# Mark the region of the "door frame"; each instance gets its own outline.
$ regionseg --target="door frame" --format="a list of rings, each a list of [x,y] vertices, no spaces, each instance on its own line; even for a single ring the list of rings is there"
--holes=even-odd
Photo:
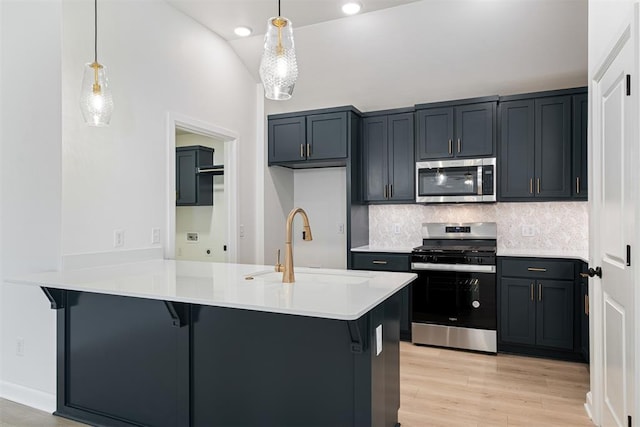
[[[176,127],[192,133],[225,141],[224,142],[224,160],[225,170],[224,175],[225,195],[227,206],[227,263],[236,263],[238,255],[238,239],[237,235],[238,213],[238,145],[239,137],[237,132],[197,119],[173,112],[167,112],[166,144],[166,157],[167,161],[166,168],[166,201],[167,221],[166,226],[167,232],[163,241],[165,259],[175,259],[176,209],[176,188],[175,177],[176,169],[175,165]]]
[[[589,95],[589,141],[588,145],[589,167],[589,214],[590,218],[589,257],[589,264],[593,267],[601,265],[600,250],[600,243],[595,231],[601,226],[596,220],[601,217],[595,214],[594,202],[596,195],[596,190],[601,191],[601,182],[595,182],[595,169],[599,164],[601,154],[595,152],[595,141],[602,130],[602,123],[596,120],[601,114],[598,102],[597,84],[627,43],[633,43],[632,51],[636,52],[640,45],[640,5],[636,2],[632,18],[625,23],[607,54],[599,61],[599,65],[590,80]],[[600,280],[589,280],[590,309],[590,386],[591,390],[587,393],[585,407],[595,425],[601,425],[603,420],[604,388],[603,363],[604,358],[603,349],[604,342],[603,327],[604,322],[603,303],[603,292]],[[634,355],[633,402],[629,402],[629,409],[634,412],[634,418],[640,417],[640,329],[634,328]],[[636,114],[640,111],[640,55],[636,53],[631,78],[631,92],[633,104]],[[636,266],[640,263],[640,227],[635,227],[632,238],[632,252],[631,265]],[[636,158],[640,152],[640,125],[636,123],[631,132],[633,154]],[[637,322],[640,312],[640,291],[636,290],[633,302],[629,305],[635,312]],[[635,209],[635,224],[640,222],[640,196],[632,201]],[[634,268],[632,275],[634,289],[640,281],[640,268]],[[638,179],[638,172],[634,169],[635,178]],[[634,420],[634,425],[639,421]]]

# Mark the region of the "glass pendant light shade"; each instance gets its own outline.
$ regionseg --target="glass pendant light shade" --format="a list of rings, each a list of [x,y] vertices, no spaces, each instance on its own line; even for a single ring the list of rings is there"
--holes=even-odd
[[[85,121],[88,125],[95,126],[106,126],[109,124],[113,110],[113,100],[106,73],[106,68],[102,65],[95,62],[85,64],[81,91],[80,104],[81,110]]]
[[[268,20],[268,26],[264,41],[264,50],[260,66],[259,72],[264,88],[266,98],[274,100],[287,100],[291,98],[298,75],[298,70],[294,44],[292,24],[287,18],[281,17],[273,17]]]

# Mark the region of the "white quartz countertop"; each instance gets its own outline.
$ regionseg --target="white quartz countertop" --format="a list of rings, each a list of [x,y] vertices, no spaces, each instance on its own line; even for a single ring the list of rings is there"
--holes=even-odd
[[[556,258],[577,259],[588,263],[589,256],[588,251],[574,250],[559,250],[537,249],[504,249],[498,248],[497,255],[500,256],[523,257],[546,258]]]
[[[366,252],[387,253],[405,253],[409,254],[413,251],[413,247],[385,247],[385,248],[366,245],[367,246],[363,246],[351,248],[351,252]],[[418,246],[420,245],[415,245]]]
[[[279,313],[343,320],[356,320],[414,280],[417,275],[410,273],[379,272],[304,268],[295,268],[296,282],[292,284],[281,283],[282,273],[275,273],[273,266],[165,260],[157,260],[75,270],[47,272],[28,275],[6,280],[11,283],[142,298]]]

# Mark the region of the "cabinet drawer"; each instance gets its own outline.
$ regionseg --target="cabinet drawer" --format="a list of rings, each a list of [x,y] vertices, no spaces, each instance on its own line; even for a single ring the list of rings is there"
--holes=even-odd
[[[563,279],[574,280],[576,276],[575,267],[575,262],[562,260],[553,260],[537,258],[501,258],[501,275],[504,277],[523,277],[541,279]]]
[[[389,271],[406,272],[410,271],[410,254],[373,253],[369,252],[367,253],[352,253],[353,259],[353,269],[360,270],[372,270]]]

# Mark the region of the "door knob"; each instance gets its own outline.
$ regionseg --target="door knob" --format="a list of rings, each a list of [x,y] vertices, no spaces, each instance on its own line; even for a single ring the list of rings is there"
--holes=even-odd
[[[595,269],[591,268],[588,269],[587,273],[580,273],[580,276],[585,278],[588,277],[592,277],[597,276],[600,278],[602,278],[602,271],[601,267],[596,267]]]

